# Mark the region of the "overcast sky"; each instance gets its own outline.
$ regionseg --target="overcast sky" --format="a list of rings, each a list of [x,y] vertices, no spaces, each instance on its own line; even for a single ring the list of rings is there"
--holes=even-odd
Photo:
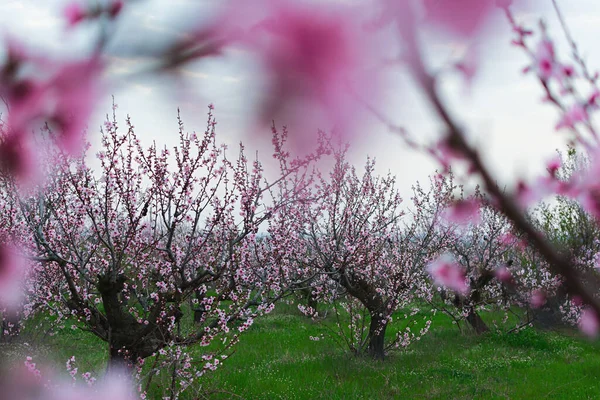
[[[541,102],[542,90],[532,75],[524,76],[521,71],[529,62],[523,53],[509,44],[512,35],[500,12],[495,24],[498,28],[497,34],[484,40],[479,47],[481,65],[469,92],[460,79],[449,77],[443,83],[446,98],[498,176],[505,182],[516,175],[530,175],[543,169],[542,161],[550,158],[558,147],[564,147],[566,133],[553,130],[558,118],[557,110]],[[248,135],[244,128],[248,125],[257,87],[255,66],[242,54],[227,54],[227,58],[206,60],[185,68],[186,84],[185,89],[166,79],[145,78],[131,79],[131,73],[142,67],[144,60],[128,59],[115,52],[109,74],[120,79],[108,89],[119,105],[118,114],[122,121],[127,113],[131,115],[136,131],[144,142],[175,144],[177,139],[176,109],[180,106],[187,130],[203,131],[207,104],[215,103],[220,139],[233,145],[242,139],[252,148],[265,148],[270,140]],[[94,30],[84,27],[67,32],[61,13],[66,2],[62,0],[1,0],[0,5],[0,26],[4,33],[18,38],[29,45],[53,53],[74,57],[89,51],[89,40]],[[181,32],[182,26],[209,18],[217,2],[209,0],[139,0],[127,5],[114,37],[122,49],[131,46],[161,45]],[[380,124],[373,121],[368,131],[354,148],[353,157],[358,164],[368,155],[377,158],[379,172],[390,170],[397,175],[401,188],[408,189],[414,181],[425,179],[436,167],[427,157],[403,149],[401,141]],[[389,104],[381,111],[396,123],[405,127],[415,136],[432,137],[438,128],[423,100],[404,73],[400,72],[389,75],[393,83],[388,86]],[[582,53],[594,72],[600,64],[600,51],[596,51],[600,28],[600,2],[596,0],[559,0],[566,19]],[[531,0],[532,10],[519,12],[519,18],[531,27],[542,17],[548,22],[550,33],[558,42],[558,51],[566,57],[568,49],[549,0]],[[465,47],[460,42],[431,43],[429,52],[434,62],[448,59]],[[97,132],[104,115],[110,111],[110,97],[106,96],[90,124],[90,132]],[[194,98],[179,96],[182,88],[196,94]]]

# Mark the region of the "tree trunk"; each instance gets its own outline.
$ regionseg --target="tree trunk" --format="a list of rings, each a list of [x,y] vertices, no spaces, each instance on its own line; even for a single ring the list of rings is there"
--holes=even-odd
[[[126,349],[115,344],[109,343],[109,358],[107,368],[107,373],[113,373],[122,374],[124,373],[129,376],[133,373],[133,357],[128,356]]]
[[[371,315],[371,319],[369,331],[369,335],[368,354],[375,359],[380,360],[384,360],[385,355],[384,346],[385,333],[387,326],[387,321],[384,319],[378,316]]]
[[[203,302],[206,295],[204,293],[200,291],[196,291],[195,293],[198,304],[197,306],[193,308],[194,316],[194,323],[201,323],[205,312],[206,312],[206,307],[204,303]]]
[[[316,312],[317,310],[318,303],[314,296],[313,297],[313,292],[310,288],[306,288],[301,291],[304,295],[307,306],[311,308]]]
[[[489,332],[489,328],[480,316],[471,305],[466,309],[468,309],[468,313],[466,319],[467,321],[478,335],[484,333]]]
[[[0,319],[1,323],[0,330],[0,342],[11,342],[15,337],[19,335],[20,331],[20,318],[18,313],[10,312],[6,312],[4,315],[0,314]]]
[[[198,324],[202,322],[202,318],[203,318],[205,312],[204,308],[196,308],[193,310],[194,314],[194,323]]]
[[[317,310],[318,304],[317,300],[313,297],[312,293],[310,293],[307,298],[307,305],[311,308],[316,312]]]
[[[472,290],[469,298],[465,299],[456,294],[453,303],[459,309],[466,310],[467,312],[466,320],[478,335],[489,332],[489,328],[476,311],[474,305],[481,301],[480,291],[487,281],[483,280],[485,277],[487,280],[487,276],[483,276],[478,282],[471,281]]]
[[[567,297],[565,293],[558,293],[556,296],[549,298],[545,304],[541,307],[536,309],[532,309],[533,318],[535,322],[535,326],[540,329],[549,330],[559,328],[563,328],[568,326],[562,318],[562,313],[560,309],[561,305],[566,301]]]

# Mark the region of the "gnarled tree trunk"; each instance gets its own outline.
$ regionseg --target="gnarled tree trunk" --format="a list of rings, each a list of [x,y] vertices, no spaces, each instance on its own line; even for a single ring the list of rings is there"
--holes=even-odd
[[[379,314],[375,315],[371,314],[371,320],[370,322],[369,333],[368,354],[372,357],[378,360],[383,360],[385,357],[385,334],[387,326],[387,321],[379,316]]]
[[[108,324],[109,363],[108,370],[119,369],[130,370],[139,358],[144,359],[162,348],[166,347],[171,338],[171,334],[158,323],[157,319],[163,308],[157,303],[151,311],[147,323],[141,323],[126,309],[126,305],[119,299],[124,287],[124,277],[120,276],[115,279],[103,276],[99,278],[98,289],[101,294]],[[178,308],[170,311],[167,316],[174,316],[178,321],[181,316],[181,312]]]
[[[466,318],[467,322],[471,325],[477,335],[489,332],[489,328],[480,316],[475,310],[473,306],[467,306],[467,314]]]

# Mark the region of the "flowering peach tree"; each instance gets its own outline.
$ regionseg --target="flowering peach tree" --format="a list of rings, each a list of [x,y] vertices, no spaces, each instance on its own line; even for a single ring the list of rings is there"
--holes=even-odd
[[[73,328],[92,333],[109,345],[109,369],[139,367],[149,358],[154,357],[154,369],[161,365],[175,368],[171,392],[177,394],[206,372],[218,368],[254,318],[271,311],[274,305],[271,271],[257,264],[251,250],[260,227],[283,204],[293,203],[299,188],[290,185],[269,200],[270,189],[290,174],[306,168],[315,157],[291,158],[284,148],[284,137],[273,130],[274,157],[280,161],[281,169],[272,182],[268,181],[258,160],[249,162],[241,145],[238,158],[232,162],[225,154],[227,147],[217,144],[214,117],[210,107],[206,131],[200,134],[186,133],[180,119],[179,145],[172,150],[155,145],[143,149],[129,120],[122,134],[115,119],[106,122],[101,135],[102,147],[96,156],[102,167],[97,174],[89,168],[85,157],[69,157],[59,150],[55,151],[53,164],[49,166],[44,186],[36,187],[30,195],[21,199],[15,219],[26,226],[31,246],[25,248],[34,262],[38,288],[31,299],[62,319],[69,317],[76,320]],[[191,360],[184,347],[195,344],[209,348],[200,360]],[[194,327],[182,326],[181,321],[189,304],[197,310]]]
[[[22,218],[13,224],[1,221],[0,288],[13,288],[24,260],[33,260],[32,268],[42,276],[65,278],[62,283],[46,277],[49,304],[62,307],[78,319],[81,326],[109,343],[112,361],[127,364],[173,346],[213,342],[217,335],[229,334],[225,349],[253,317],[270,309],[271,284],[280,285],[278,274],[253,273],[258,258],[253,244],[260,225],[281,208],[261,198],[276,187],[264,183],[262,167],[241,156],[236,162],[222,157],[224,149],[214,144],[212,116],[206,134],[197,136],[180,133],[180,145],[172,156],[157,146],[144,150],[129,125],[127,134],[117,134],[116,122],[107,123],[102,139],[101,176],[93,175],[83,158],[85,125],[105,87],[114,29],[127,8],[136,6],[133,1],[115,0],[95,3],[71,2],[65,10],[65,23],[71,31],[94,23],[100,27],[90,51],[73,61],[25,48],[16,38],[8,38],[0,69],[0,96],[4,102],[0,132],[0,168],[21,198],[8,197],[3,209]],[[599,105],[598,73],[589,70],[555,1],[551,0],[570,47],[570,59],[560,55],[545,22],[534,28],[522,25],[511,9],[525,0],[381,0],[311,4],[289,0],[230,1],[208,21],[194,25],[172,42],[158,49],[130,46],[124,55],[156,61],[146,71],[180,77],[180,67],[210,57],[225,57],[230,48],[254,55],[262,67],[265,89],[255,111],[257,131],[270,126],[272,119],[291,126],[293,142],[304,149],[316,137],[305,131],[313,123],[348,141],[365,129],[360,126],[365,112],[381,116],[377,109],[386,103],[383,71],[393,64],[406,68],[442,129],[440,137],[431,144],[399,127],[390,126],[410,148],[430,154],[446,172],[453,166],[467,170],[465,179],[480,182],[488,210],[504,220],[526,243],[554,281],[581,308],[580,327],[591,336],[597,335],[600,324],[597,272],[579,268],[577,257],[559,246],[530,217],[528,208],[544,197],[558,195],[576,202],[592,218],[600,218],[598,134],[592,117]],[[475,39],[487,27],[493,13],[504,13],[513,34],[512,44],[531,59],[524,71],[538,82],[548,104],[557,109],[556,129],[565,132],[568,141],[589,155],[589,166],[562,180],[556,173],[560,165],[554,160],[547,165],[547,172],[530,183],[518,180],[503,188],[444,98],[439,83],[443,73],[432,68],[424,55],[429,48],[423,31],[433,29],[459,40]],[[306,236],[302,257],[319,261],[329,283],[323,293],[344,290],[366,307],[378,327],[361,340],[379,356],[383,355],[378,340],[392,309],[406,298],[389,297],[398,280],[394,270],[397,247],[389,245],[387,227],[399,220],[398,198],[391,189],[392,179],[343,181],[350,170],[341,163],[330,179],[340,183],[326,193],[327,180],[316,180],[316,196],[325,200],[306,207],[314,232],[299,226]],[[465,257],[440,253],[427,262],[427,270],[436,282],[454,291],[464,303],[477,290],[477,276],[468,276]],[[200,327],[192,332],[179,332],[183,303],[195,297]],[[351,190],[366,184],[365,195],[382,196],[370,215],[369,205],[333,189]],[[65,157],[48,168],[40,155],[50,139]],[[461,219],[469,219],[475,204],[459,202],[450,206]],[[353,225],[341,204],[357,206],[356,221],[363,221],[365,230]],[[469,59],[455,65],[469,79],[477,68]],[[381,259],[392,268],[386,274],[368,266]],[[208,355],[202,370],[216,368],[217,358]],[[366,277],[382,284],[377,290],[364,286]],[[306,164],[300,161],[280,164],[294,169]],[[275,152],[280,160],[289,156],[283,150]],[[336,235],[340,231],[349,234],[347,242]],[[0,298],[3,307],[15,300]],[[336,203],[336,197],[357,202]],[[499,278],[511,282],[504,270]],[[361,261],[364,269],[351,271]]]

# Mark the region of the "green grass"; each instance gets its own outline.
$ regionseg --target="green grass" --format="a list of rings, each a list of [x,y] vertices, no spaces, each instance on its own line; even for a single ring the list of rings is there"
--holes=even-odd
[[[433,317],[432,331],[407,349],[391,353],[384,362],[353,356],[326,335],[319,342],[308,339],[326,332],[321,325],[299,314],[293,307],[282,306],[271,314],[257,320],[250,330],[243,335],[232,356],[215,372],[204,377],[200,386],[183,398],[197,398],[199,391],[203,398],[220,399],[241,398],[250,399],[502,399],[600,399],[600,345],[581,338],[575,333],[542,332],[529,328],[514,334],[488,334],[480,336],[460,332],[444,315],[439,314]],[[44,339],[47,356],[60,363],[59,370],[70,355],[76,355],[81,373],[88,370],[100,372],[105,369],[106,345],[89,334],[67,327],[54,336]],[[201,355],[203,348],[192,349],[193,354]]]
[[[332,340],[310,341],[308,337],[320,331],[318,326],[301,317],[282,314],[274,314],[266,317],[242,339],[236,353],[223,368],[210,377],[213,389],[225,391],[213,398],[230,398],[229,392],[251,399],[395,399],[420,398],[425,399],[520,398],[583,399],[600,397],[600,346],[572,337],[529,329],[513,334],[490,334],[479,337],[460,333],[441,316],[437,316],[431,333],[405,350],[393,353],[383,362],[375,362],[367,358],[354,357],[334,346]]]

